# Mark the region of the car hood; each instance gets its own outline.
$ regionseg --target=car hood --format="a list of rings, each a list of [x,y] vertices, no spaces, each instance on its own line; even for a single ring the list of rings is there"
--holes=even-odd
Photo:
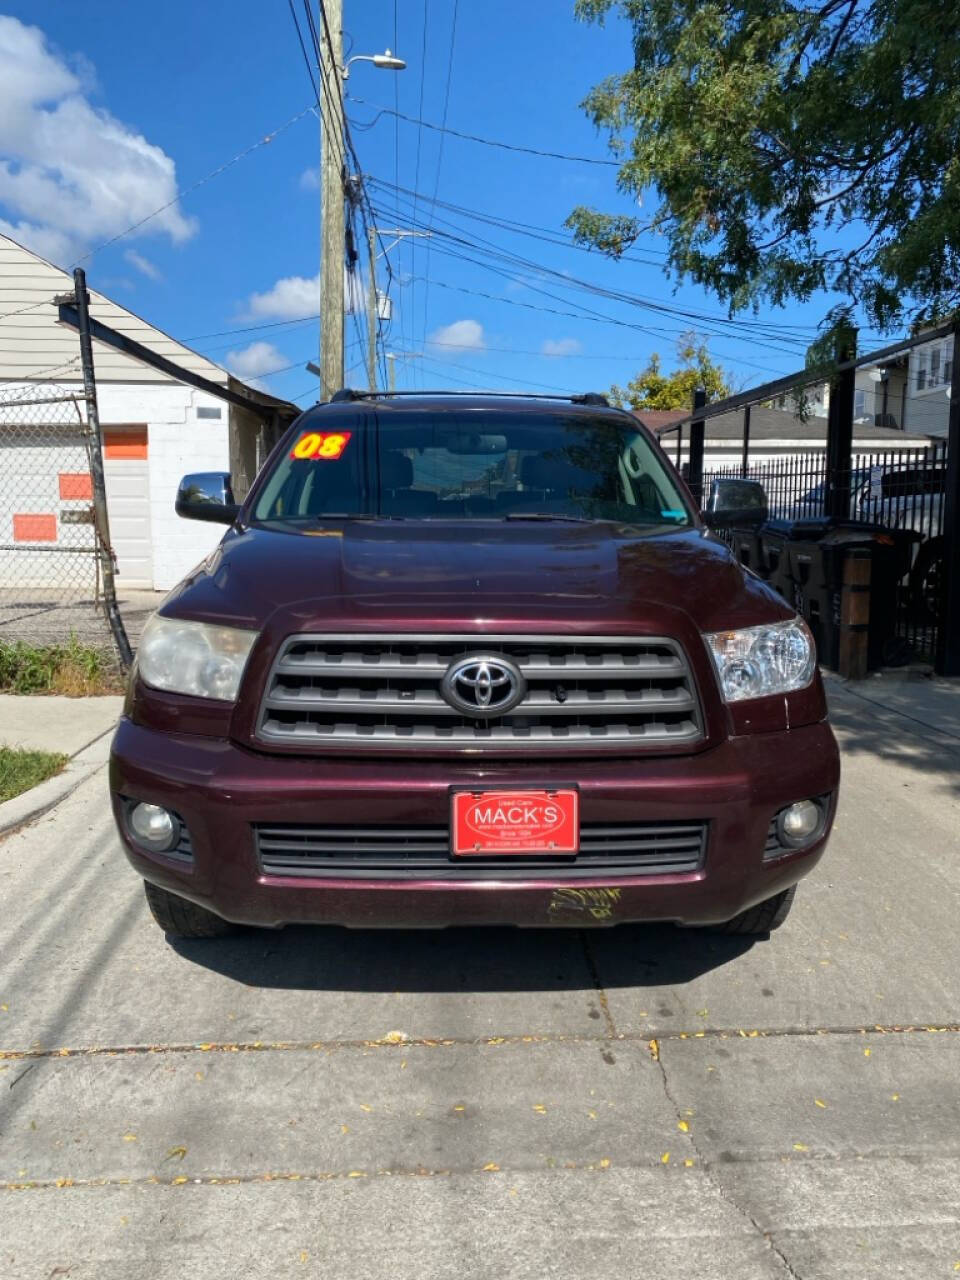
[[[793,612],[775,592],[741,567],[726,545],[699,528],[649,534],[616,524],[347,521],[334,527],[285,531],[261,527],[230,531],[215,552],[170,593],[160,609],[164,615],[259,629],[270,623],[285,630],[387,628],[422,630],[500,626],[525,630],[540,626],[599,629],[671,627],[671,615],[681,614],[703,632],[787,619]]]

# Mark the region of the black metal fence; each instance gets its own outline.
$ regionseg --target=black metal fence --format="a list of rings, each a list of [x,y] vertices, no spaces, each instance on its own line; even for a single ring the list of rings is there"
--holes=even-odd
[[[878,541],[886,536],[899,547],[895,588],[895,642],[887,656],[890,661],[914,659],[933,662],[938,650],[946,557],[944,521],[947,472],[947,445],[945,440],[932,446],[853,454],[848,474],[850,498],[849,510],[841,525],[873,532]],[[743,467],[704,470],[704,493],[708,495],[713,479],[732,477],[756,480],[767,493],[769,519],[779,522],[814,521],[826,515],[828,461],[825,453],[788,456]]]

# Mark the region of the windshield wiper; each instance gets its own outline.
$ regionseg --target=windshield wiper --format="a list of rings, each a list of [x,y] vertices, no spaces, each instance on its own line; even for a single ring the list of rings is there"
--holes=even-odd
[[[503,519],[507,521],[552,521],[561,522],[592,523],[597,522],[592,518],[567,514],[535,512],[515,512],[504,515]]]
[[[372,521],[379,520],[404,521],[409,518],[404,516],[372,513],[323,512],[312,518],[317,522],[321,522],[329,520],[356,521]]]

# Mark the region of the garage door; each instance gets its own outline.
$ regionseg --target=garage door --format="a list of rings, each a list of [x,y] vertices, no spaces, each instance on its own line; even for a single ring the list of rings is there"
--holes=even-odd
[[[148,465],[148,434],[146,425],[105,427],[103,433],[105,483],[111,540],[117,559],[117,581],[119,586],[153,588]]]

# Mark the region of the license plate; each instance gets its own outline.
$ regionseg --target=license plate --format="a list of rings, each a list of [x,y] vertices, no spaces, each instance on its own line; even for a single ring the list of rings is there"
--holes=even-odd
[[[453,855],[457,857],[511,855],[575,855],[579,847],[579,796],[576,789],[565,788],[553,790],[513,790],[454,791],[452,798],[451,842]]]

